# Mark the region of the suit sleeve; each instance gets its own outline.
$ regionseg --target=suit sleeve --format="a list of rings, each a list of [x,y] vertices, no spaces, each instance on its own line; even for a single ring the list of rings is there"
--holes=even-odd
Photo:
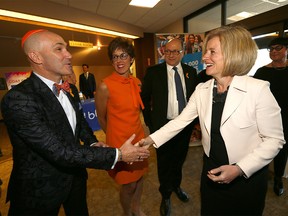
[[[84,117],[83,112],[82,106],[81,105],[80,116],[80,134],[79,136],[82,142],[83,140],[84,144],[85,145],[89,146],[93,143],[98,142],[98,141],[92,130]],[[71,84],[70,85],[70,86],[73,96],[75,104],[75,107],[79,107],[81,104],[79,93],[75,85]],[[76,111],[79,111],[79,109],[76,109]]]
[[[153,82],[152,78],[152,74],[153,72],[148,68],[142,84],[141,94],[141,98],[144,105],[143,113],[144,121],[147,127],[148,127],[151,129],[152,124],[151,119],[151,104],[152,86],[152,82]]]
[[[92,76],[93,80],[92,78],[93,85],[93,91],[96,91],[96,82],[95,77],[92,73]]]
[[[83,82],[82,75],[80,75],[79,78],[79,87],[81,92],[83,92]]]
[[[116,150],[112,148],[96,148],[79,144],[69,128],[52,115],[57,111],[51,111],[48,116],[41,102],[37,101],[33,93],[28,94],[21,91],[14,90],[9,92],[2,100],[2,113],[13,147],[15,155],[18,155],[22,158],[23,162],[33,155],[38,158],[48,161],[52,164],[63,167],[85,167],[101,169],[110,169],[114,162],[116,155]],[[82,127],[82,129],[85,134],[85,131]]]

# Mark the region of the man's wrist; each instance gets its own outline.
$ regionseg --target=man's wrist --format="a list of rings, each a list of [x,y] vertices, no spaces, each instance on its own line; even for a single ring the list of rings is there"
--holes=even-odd
[[[122,152],[120,148],[118,148],[118,161],[122,161]]]
[[[98,142],[93,142],[95,143],[90,144],[90,147],[92,147],[96,145],[97,145]]]

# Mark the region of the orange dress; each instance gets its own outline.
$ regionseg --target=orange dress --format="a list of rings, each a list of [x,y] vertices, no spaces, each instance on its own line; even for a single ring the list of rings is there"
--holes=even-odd
[[[109,146],[118,148],[134,133],[137,135],[133,141],[135,143],[144,137],[144,130],[140,118],[140,109],[143,105],[140,95],[140,87],[141,85],[140,80],[132,76],[126,77],[121,76],[115,72],[103,80],[107,87],[109,92],[109,97],[107,103],[107,119],[106,138],[106,142]],[[148,163],[147,159],[142,162],[135,162],[131,165],[124,162],[118,162],[113,169],[108,171],[109,175],[119,184],[125,184],[137,181],[148,171]]]

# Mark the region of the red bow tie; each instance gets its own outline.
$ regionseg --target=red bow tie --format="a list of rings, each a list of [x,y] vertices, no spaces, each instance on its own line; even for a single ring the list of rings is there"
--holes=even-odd
[[[61,84],[60,85],[56,83],[54,83],[53,90],[53,91],[56,95],[57,97],[59,94],[61,89],[62,89],[67,92],[71,91],[70,90],[70,86],[68,82],[66,81]]]

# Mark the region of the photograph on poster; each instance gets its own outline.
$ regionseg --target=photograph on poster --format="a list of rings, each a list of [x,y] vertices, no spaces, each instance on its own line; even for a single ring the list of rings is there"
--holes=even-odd
[[[193,67],[197,70],[198,74],[201,70],[205,69],[204,68],[202,61],[202,46],[203,42],[204,34],[190,34],[192,33],[178,34],[171,33],[167,34],[156,34],[156,39],[157,55],[158,63],[162,63],[164,60],[164,51],[166,43],[170,40],[174,38],[178,38],[182,41],[183,45],[184,58],[183,56],[182,61],[182,62],[189,65]]]

